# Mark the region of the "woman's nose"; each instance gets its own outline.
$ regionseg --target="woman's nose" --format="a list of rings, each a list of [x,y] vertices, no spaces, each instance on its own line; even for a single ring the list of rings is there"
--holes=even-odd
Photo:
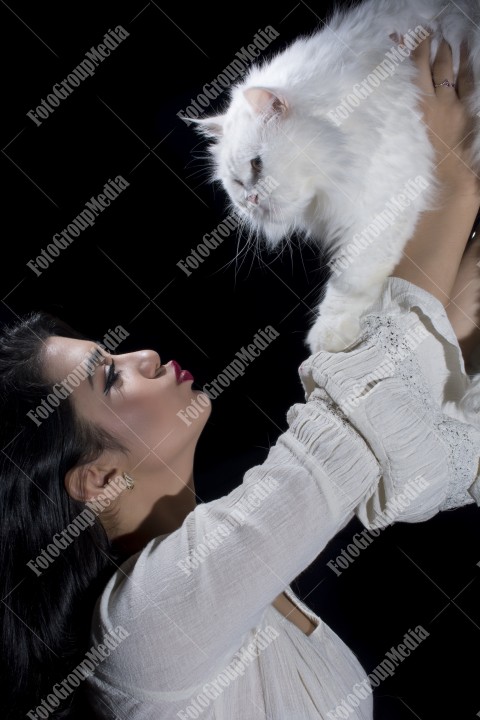
[[[161,365],[161,360],[159,354],[152,350],[143,350],[136,353],[139,372],[146,377],[151,378],[155,377],[157,371]]]

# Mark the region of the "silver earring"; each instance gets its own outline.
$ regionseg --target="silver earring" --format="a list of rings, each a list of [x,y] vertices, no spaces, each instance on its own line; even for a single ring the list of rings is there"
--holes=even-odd
[[[126,485],[127,489],[132,490],[134,487],[135,483],[134,479],[125,472],[123,472],[123,477],[126,483]]]

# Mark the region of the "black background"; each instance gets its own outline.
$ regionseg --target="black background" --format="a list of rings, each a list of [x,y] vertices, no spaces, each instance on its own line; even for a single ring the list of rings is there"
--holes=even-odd
[[[173,357],[193,373],[199,387],[215,378],[259,329],[271,324],[281,334],[214,403],[212,415],[198,446],[195,477],[199,503],[219,497],[237,485],[248,468],[264,459],[268,448],[285,428],[288,406],[304,399],[296,369],[307,354],[304,339],[325,276],[317,252],[295,246],[278,256],[250,249],[236,260],[237,236],[227,239],[189,278],[177,265],[226,215],[223,191],[206,182],[205,143],[176,116],[234,59],[236,52],[251,41],[258,29],[271,25],[281,34],[270,48],[276,52],[301,33],[314,31],[324,21],[330,6],[319,9],[294,0],[277,4],[271,9],[246,0],[239,5],[135,2],[27,3],[0,4],[3,32],[2,118],[3,232],[1,274],[1,320],[8,321],[30,309],[44,309],[59,315],[88,336],[98,340],[118,324],[131,334],[118,351],[150,347],[158,350],[164,363]],[[353,520],[291,587],[342,636],[369,673],[410,628],[422,624],[431,635],[375,692],[376,718],[475,718],[480,711],[478,680],[480,628],[479,538],[480,514],[472,505],[419,525],[398,524],[384,532],[339,578],[326,566],[362,527]],[[39,277],[26,266],[108,181],[120,173],[131,185]],[[100,43],[106,31],[120,23],[131,35],[38,128],[26,115],[82,60],[86,51]],[[226,94],[212,105],[218,110],[226,100]]]

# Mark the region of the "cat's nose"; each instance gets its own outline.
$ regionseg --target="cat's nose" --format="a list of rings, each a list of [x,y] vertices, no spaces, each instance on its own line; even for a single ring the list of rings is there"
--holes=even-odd
[[[249,202],[258,206],[259,198],[258,194],[249,194],[246,198],[247,202]]]

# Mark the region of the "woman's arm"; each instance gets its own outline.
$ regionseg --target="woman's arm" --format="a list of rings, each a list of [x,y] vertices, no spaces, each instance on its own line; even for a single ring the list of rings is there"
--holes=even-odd
[[[408,383],[388,372],[368,393],[364,392],[374,370],[385,366],[385,350],[368,336],[354,351],[343,353],[319,352],[302,364],[302,377],[310,373],[314,384],[305,403],[296,403],[288,413],[289,428],[270,450],[265,462],[247,472],[241,485],[223,498],[196,506],[177,531],[151,541],[143,551],[129,560],[107,585],[94,620],[94,643],[100,641],[106,629],[121,625],[131,634],[102,664],[99,676],[137,699],[160,703],[184,697],[187,701],[194,689],[223,670],[260,622],[267,607],[317,556],[353,516],[354,511],[376,493],[382,473],[396,494],[412,481],[422,477],[423,491],[410,510],[418,521],[435,515],[446,496],[449,478],[457,461],[445,440],[437,435],[425,394],[415,395]],[[337,408],[358,396],[362,401],[353,404],[352,422]],[[468,461],[477,469],[478,458],[475,446]],[[375,508],[366,521],[374,522],[377,512]],[[461,459],[464,466],[470,450],[466,449]],[[380,497],[378,512],[385,510]]]
[[[473,81],[467,58],[466,47],[462,47],[460,68],[457,83],[457,90],[444,86],[434,88],[433,77],[437,83],[446,78],[453,80],[452,54],[449,45],[443,40],[432,68],[430,66],[430,38],[426,38],[412,54],[416,61],[419,73],[418,84],[424,93],[423,114],[436,154],[437,178],[440,190],[437,209],[422,214],[413,237],[405,247],[404,256],[391,274],[409,281],[434,295],[446,307],[449,303],[461,260],[480,205],[480,181],[470,167],[468,150],[473,128],[472,120],[468,115],[465,100]]]
[[[477,233],[474,239],[469,244],[463,256],[455,283],[453,287],[450,302],[445,308],[448,318],[458,340],[464,360],[466,372],[478,372],[478,370],[471,367],[471,359],[474,352],[480,345],[480,237]]]
[[[181,527],[168,536],[152,540],[137,557],[133,556],[107,586],[94,621],[99,642],[106,628],[122,625],[131,635],[102,664],[101,675],[113,683],[122,682],[122,690],[140,699],[166,702],[176,693],[213,678],[240,648],[247,633],[258,624],[266,608],[318,555],[330,540],[351,519],[360,499],[375,492],[380,476],[379,464],[363,439],[348,423],[341,423],[330,402],[314,397],[306,403],[294,405],[289,412],[289,427],[271,448],[265,462],[247,472],[241,485],[220,499],[198,505],[186,518]]]

